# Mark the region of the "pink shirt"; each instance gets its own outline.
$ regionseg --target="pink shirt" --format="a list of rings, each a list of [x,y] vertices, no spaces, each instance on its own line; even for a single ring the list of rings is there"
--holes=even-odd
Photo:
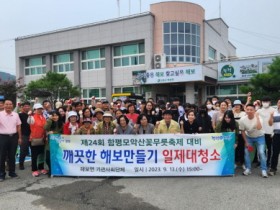
[[[17,125],[21,125],[21,121],[18,114],[16,112],[12,112],[9,114],[5,111],[0,111],[0,134],[12,134],[17,133]]]
[[[131,120],[132,120],[133,124],[136,124],[137,123],[137,119],[139,115],[139,114],[134,113],[132,114],[128,113],[127,115],[126,113],[126,117]]]

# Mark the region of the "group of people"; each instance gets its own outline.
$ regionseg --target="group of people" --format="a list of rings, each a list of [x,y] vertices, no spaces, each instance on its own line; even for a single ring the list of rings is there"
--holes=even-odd
[[[275,109],[270,106],[271,101],[267,96],[260,101],[252,102],[249,96],[247,102],[244,106],[240,100],[236,100],[232,103],[229,98],[219,102],[218,97],[214,96],[206,101],[203,105],[198,107],[193,104],[188,104],[180,105],[179,98],[174,98],[171,103],[167,103],[160,101],[154,104],[153,98],[136,105],[133,101],[128,100],[122,101],[120,99],[110,104],[108,100],[96,100],[93,97],[90,104],[86,105],[81,101],[74,101],[67,100],[63,103],[59,101],[55,103],[55,107],[53,109],[51,102],[46,100],[41,103],[35,103],[32,108],[30,102],[25,102],[20,105],[19,114],[13,111],[13,105],[11,101],[7,100],[0,102],[0,156],[1,160],[0,177],[0,182],[6,179],[5,162],[8,163],[9,177],[17,177],[15,170],[15,155],[18,144],[20,145],[19,170],[25,170],[24,163],[30,147],[31,148],[32,172],[32,176],[37,177],[43,174],[51,174],[50,153],[50,148],[48,142],[48,134],[55,134],[76,135],[113,134],[153,134],[176,133],[188,134],[222,132],[235,132],[236,142],[235,140],[236,162],[244,167],[243,175],[249,175],[251,172],[251,164],[250,153],[254,148],[255,143],[258,152],[256,157],[260,162],[262,177],[268,177],[267,170],[270,175],[275,175],[277,169],[280,146],[279,140],[280,136],[280,99],[278,102],[278,108]],[[48,166],[48,171],[44,167],[45,162]],[[38,160],[43,156],[43,161]]]

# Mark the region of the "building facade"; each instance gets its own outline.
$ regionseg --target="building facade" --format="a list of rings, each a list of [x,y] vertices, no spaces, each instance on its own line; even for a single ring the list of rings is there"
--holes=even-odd
[[[152,4],[149,12],[65,29],[17,38],[16,43],[16,69],[17,77],[23,77],[25,84],[40,78],[49,71],[64,73],[77,86],[81,88],[81,97],[87,100],[93,96],[110,99],[112,93],[131,92],[144,94],[155,99],[169,100],[176,96],[180,98],[182,102],[202,103],[208,95],[208,86],[217,86],[218,70],[213,63],[218,61],[236,57],[236,48],[228,41],[228,27],[222,19],[205,20],[205,11],[201,6],[192,3],[171,1]]]

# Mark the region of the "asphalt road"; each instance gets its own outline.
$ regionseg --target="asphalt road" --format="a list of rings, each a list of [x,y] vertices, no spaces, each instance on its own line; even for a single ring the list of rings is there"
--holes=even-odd
[[[88,178],[66,177],[58,177],[48,178],[47,174],[36,178],[31,176],[31,172],[30,163],[28,163],[26,169],[22,171],[16,170],[20,178],[8,178],[3,182],[0,183],[0,210],[12,210],[17,209],[21,210],[60,209],[66,210],[89,209],[105,210],[109,209],[116,210],[128,210],[163,209],[170,210],[193,209],[197,210],[204,209],[220,209],[224,210],[237,209],[280,209],[280,174],[265,179],[260,176],[260,168],[253,168],[253,174],[247,177],[243,176],[241,169],[237,169],[235,177],[166,177],[124,178],[120,177],[108,178]]]

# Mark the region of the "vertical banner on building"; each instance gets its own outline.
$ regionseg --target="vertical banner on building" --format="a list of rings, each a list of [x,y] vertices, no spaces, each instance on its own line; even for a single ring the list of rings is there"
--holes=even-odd
[[[234,174],[234,151],[235,133],[213,133],[211,134],[196,134],[192,135],[186,134],[132,135],[54,135],[50,135],[50,145],[51,159],[52,175],[57,176],[229,176]]]

